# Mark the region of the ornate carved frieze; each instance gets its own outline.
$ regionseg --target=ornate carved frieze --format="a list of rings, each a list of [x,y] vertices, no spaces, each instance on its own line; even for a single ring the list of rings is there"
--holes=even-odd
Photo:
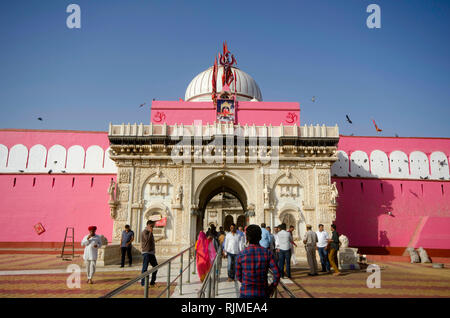
[[[119,174],[119,183],[126,184],[130,183],[130,171],[127,169],[120,169]]]

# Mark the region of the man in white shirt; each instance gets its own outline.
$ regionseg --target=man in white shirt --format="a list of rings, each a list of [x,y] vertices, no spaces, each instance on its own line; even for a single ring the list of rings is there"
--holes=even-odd
[[[87,277],[88,279],[86,283],[93,284],[92,278],[95,272],[96,266],[96,262],[98,255],[98,249],[102,246],[102,242],[100,236],[96,235],[96,231],[97,227],[95,226],[91,226],[87,229],[89,230],[89,234],[84,237],[81,243],[82,246],[85,246],[83,258],[85,262],[87,269]]]
[[[286,274],[288,278],[291,278],[290,264],[291,258],[291,234],[286,231],[286,225],[287,224],[283,223],[279,226],[280,230],[276,236],[276,246],[278,254],[278,266],[281,273],[281,277],[284,278],[284,266],[286,263]]]
[[[328,258],[328,254],[327,250],[328,240],[330,238],[328,234],[324,229],[324,228],[323,224],[319,224],[319,231],[316,232],[318,239],[317,245],[317,249],[319,254],[322,268],[322,272],[329,272],[330,270],[330,264]]]
[[[238,254],[242,251],[243,247],[243,240],[241,236],[236,231],[236,225],[231,223],[230,228],[230,232],[228,232],[225,238],[224,245],[224,253],[227,257],[228,263],[227,270],[228,268],[228,281],[235,281],[236,263],[236,258]]]

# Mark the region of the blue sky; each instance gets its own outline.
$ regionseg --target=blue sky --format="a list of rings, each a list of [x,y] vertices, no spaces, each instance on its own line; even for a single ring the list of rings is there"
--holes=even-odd
[[[73,0],[69,1],[7,0],[0,2],[0,128],[107,130],[108,123],[150,122],[149,108],[138,108],[142,102],[150,103],[153,97],[160,100],[177,100],[184,97],[185,89],[193,77],[211,65],[224,40],[228,42],[230,51],[235,54],[239,67],[254,77],[261,89],[265,101],[300,101],[302,123],[338,124],[342,134],[375,135],[372,117],[383,130],[382,136],[450,137],[450,1],[417,0],[275,1],[213,1]],[[66,8],[71,2],[81,6],[82,28],[78,30],[66,28]],[[381,6],[381,29],[369,29],[366,25],[366,8],[371,2]],[[353,121],[353,126],[345,122],[346,113]],[[311,96],[316,96],[316,103],[311,102]]]

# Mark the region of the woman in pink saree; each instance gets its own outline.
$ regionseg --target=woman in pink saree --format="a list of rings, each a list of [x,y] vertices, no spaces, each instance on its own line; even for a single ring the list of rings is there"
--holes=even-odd
[[[210,269],[214,261],[216,255],[216,251],[214,245],[212,237],[207,238],[204,232],[200,231],[198,239],[196,245],[196,262],[197,270],[199,277],[202,282]]]

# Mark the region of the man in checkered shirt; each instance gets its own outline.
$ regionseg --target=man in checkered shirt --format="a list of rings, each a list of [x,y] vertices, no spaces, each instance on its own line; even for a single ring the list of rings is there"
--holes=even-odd
[[[259,245],[259,241],[261,240],[261,228],[256,225],[251,225],[247,227],[246,234],[249,246],[242,251],[238,256],[236,260],[236,274],[237,278],[241,283],[240,298],[265,298],[270,296],[271,290],[276,287],[280,279],[280,273],[274,259],[273,254],[270,250]],[[269,268],[273,271],[273,282],[269,287],[267,279]]]

